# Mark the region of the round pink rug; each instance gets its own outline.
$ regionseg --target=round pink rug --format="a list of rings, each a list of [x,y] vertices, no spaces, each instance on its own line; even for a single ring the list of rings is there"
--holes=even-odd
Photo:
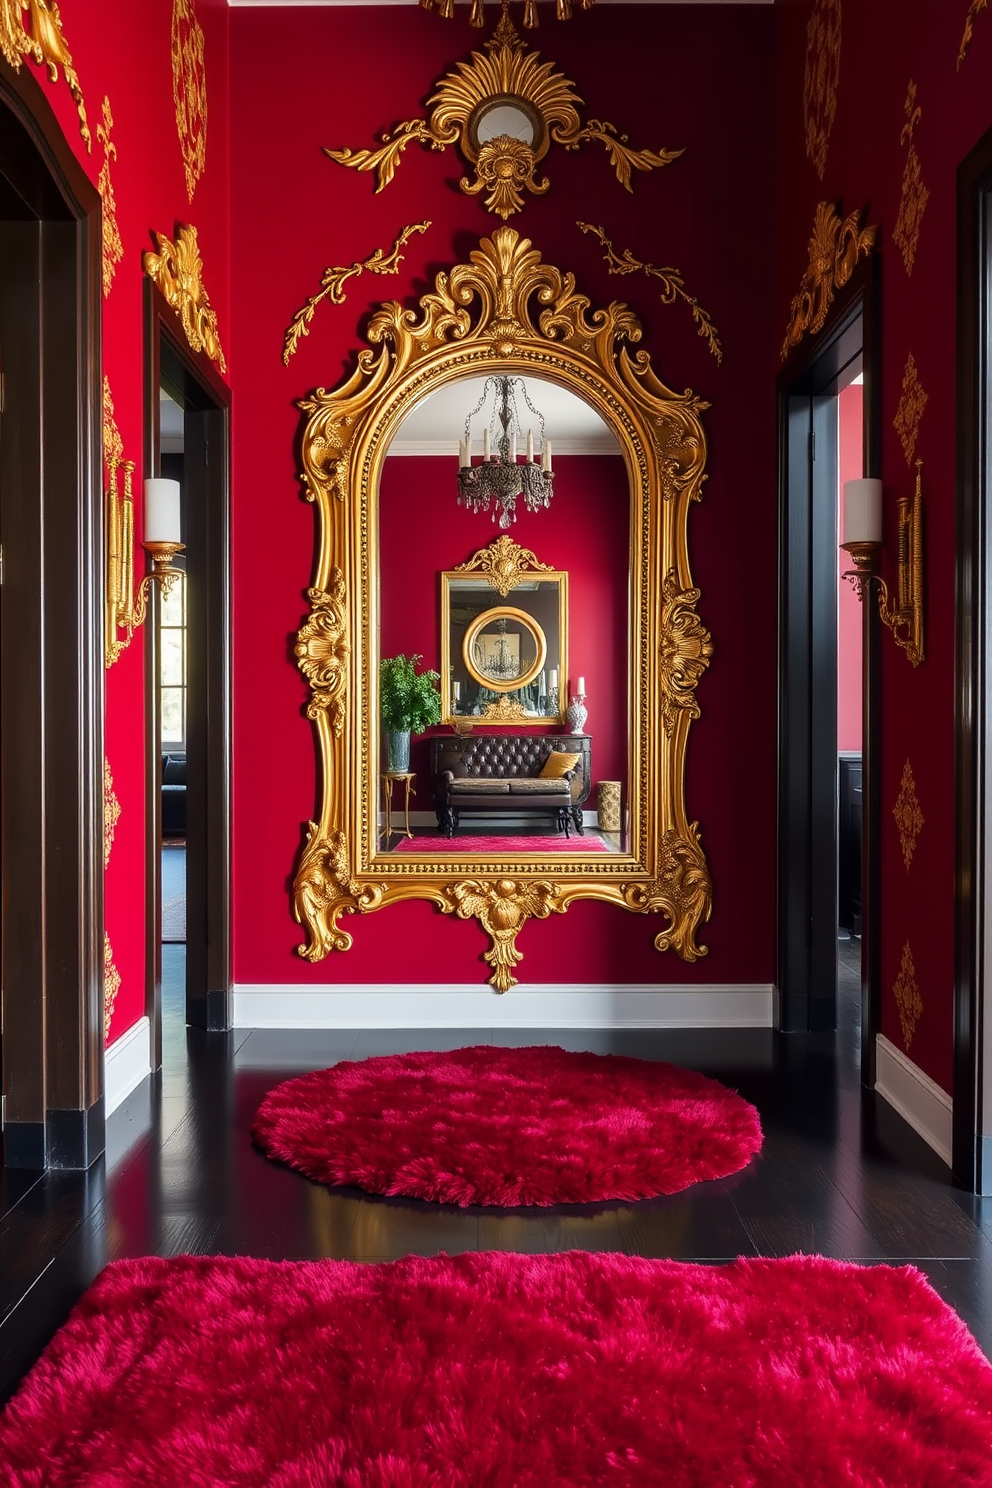
[[[270,1091],[256,1113],[251,1136],[262,1151],[320,1182],[458,1205],[519,1206],[641,1199],[676,1192],[702,1180],[722,1178],[741,1169],[761,1149],[762,1133],[757,1110],[735,1092],[698,1073],[669,1064],[618,1056],[568,1052],[552,1045],[508,1049],[484,1044],[448,1052],[421,1052],[350,1061],[287,1081]]]

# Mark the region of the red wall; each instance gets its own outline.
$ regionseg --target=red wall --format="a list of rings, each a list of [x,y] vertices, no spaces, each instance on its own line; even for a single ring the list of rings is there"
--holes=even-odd
[[[862,645],[863,617],[861,604],[853,587],[840,576],[851,568],[850,556],[838,546],[838,750],[860,752],[862,748]],[[859,384],[843,389],[837,399],[838,425],[838,471],[839,493],[838,510],[842,515],[844,483],[863,476],[863,386]]]
[[[883,1033],[946,1090],[952,1091],[954,940],[955,471],[956,415],[956,169],[992,123],[992,14],[977,15],[970,52],[958,70],[957,61],[968,6],[908,0],[897,6],[866,0],[844,0],[837,109],[822,182],[805,154],[803,119],[804,72],[810,2],[778,4],[779,279],[775,315],[784,332],[789,303],[807,264],[807,244],[818,200],[841,201],[845,212],[866,207],[866,221],[879,225],[882,285],[882,477],[885,483],[886,577],[892,585],[896,498],[912,489],[913,474],[894,426],[907,358],[911,352],[928,399],[915,452],[924,460],[926,624],[926,661],[914,670],[886,632],[882,638],[882,903],[881,910]],[[912,137],[928,194],[911,274],[894,239],[908,150],[904,103],[912,80],[921,112]],[[910,760],[924,824],[909,870],[905,866],[893,813],[906,760]],[[908,943],[923,1011],[907,1046],[894,989]]]
[[[657,374],[679,391],[690,385],[713,404],[705,418],[712,451],[704,499],[691,516],[690,551],[703,616],[718,650],[698,693],[703,715],[692,731],[687,770],[688,814],[699,823],[716,885],[709,957],[691,968],[652,949],[659,922],[588,903],[525,929],[523,981],[769,983],[775,976],[775,400],[769,368],[779,329],[768,313],[773,269],[767,236],[741,225],[768,222],[772,209],[772,8],[726,8],[718,49],[708,7],[603,6],[562,25],[548,22],[526,38],[574,80],[590,117],[613,121],[638,146],[686,148],[680,161],[621,190],[601,146],[568,153],[554,147],[545,164],[552,188],[510,221],[599,304],[621,297],[638,311]],[[365,9],[235,10],[231,12],[233,313],[235,642],[234,955],[238,983],[478,982],[486,940],[474,923],[454,924],[423,903],[398,906],[367,922],[350,921],[355,947],[311,967],[294,954],[302,934],[291,918],[288,892],[305,822],[315,814],[317,788],[312,729],[303,716],[307,692],[291,661],[290,640],[305,613],[313,550],[314,512],[299,494],[299,398],[317,386],[333,387],[353,363],[368,312],[380,299],[416,300],[442,268],[462,259],[499,222],[457,189],[462,167],[456,154],[408,147],[392,183],[377,195],[370,177],[333,164],[320,147],[371,145],[380,130],[418,115],[437,78],[482,40],[461,6],[453,22],[406,6],[377,13]],[[432,227],[409,243],[396,277],[350,279],[343,306],[324,301],[288,367],[280,360],[284,334],[295,311],[318,289],[322,271],[390,246],[401,226],[428,218]],[[602,225],[616,246],[657,264],[677,266],[718,327],[725,353],[719,366],[699,337],[686,304],[662,305],[657,280],[608,275],[599,245],[576,228],[577,218]],[[605,723],[585,658],[594,740]]]
[[[555,494],[549,512],[521,512],[509,535],[549,566],[569,574],[569,667],[572,691],[577,677],[585,677],[593,786],[587,809],[595,808],[595,783],[600,779],[627,779],[626,752],[629,495],[625,468],[619,456],[555,457]],[[395,457],[386,459],[380,493],[380,533],[381,655],[421,653],[424,667],[440,668],[440,570],[460,565],[500,533],[488,517],[473,514],[455,505],[457,457]],[[428,810],[429,753],[426,738],[441,728],[413,741],[411,768],[418,772],[419,809]],[[567,679],[559,683],[563,697]]]
[[[228,290],[228,12],[226,0],[196,0],[196,13],[203,30],[208,112],[206,166],[190,204],[176,124],[171,61],[172,0],[142,0],[139,20],[129,14],[126,23],[115,0],[61,0],[60,15],[85,102],[94,149],[88,154],[79,133],[76,109],[62,77],[53,85],[35,68],[65,134],[95,184],[105,155],[97,136],[104,95],[109,98],[113,116],[111,178],[124,254],[103,304],[103,371],[109,379],[125,457],[136,461],[135,494],[140,509],[143,447],[142,252],[155,248],[154,229],[174,238],[177,221],[197,226],[207,291],[218,315],[220,335],[226,349],[230,340],[230,304]],[[106,751],[121,812],[106,875],[106,926],[121,981],[109,1034],[111,1043],[143,1014],[145,1002],[145,912],[144,633],[142,629],[106,675]]]

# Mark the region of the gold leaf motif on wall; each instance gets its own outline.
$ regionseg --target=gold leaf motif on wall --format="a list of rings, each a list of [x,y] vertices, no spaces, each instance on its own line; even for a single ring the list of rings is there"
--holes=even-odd
[[[900,972],[893,986],[893,992],[899,1014],[902,1036],[905,1049],[908,1054],[920,1018],[924,1010],[921,994],[916,980],[915,965],[908,940],[903,948]]]
[[[900,136],[900,142],[909,146],[903,174],[900,205],[892,237],[901,252],[907,275],[911,275],[917,250],[922,219],[929,197],[929,192],[922,182],[920,162],[913,137],[921,116],[921,110],[916,101],[916,82],[910,81],[904,106],[906,117]]]
[[[905,867],[908,872],[924,822],[924,818],[917,797],[914,777],[910,761],[907,758],[903,771],[899,793],[892,814],[896,822]]]
[[[89,151],[93,147],[81,88],[62,29],[62,24],[56,0],[0,0],[0,52],[14,71],[19,71],[24,57],[45,68],[52,83],[56,82],[60,64],[80,119],[80,133]],[[30,27],[25,24],[25,11],[30,15]]]
[[[908,467],[912,468],[921,419],[929,398],[920,381],[913,355],[909,353],[904,371],[902,390],[893,425],[899,435]]]
[[[104,1021],[105,1039],[109,1032],[116,1000],[121,984],[121,977],[114,963],[111,943],[105,931],[104,940]]]
[[[143,269],[160,289],[170,307],[178,314],[189,345],[194,351],[203,352],[218,365],[221,372],[226,373],[227,367],[218,332],[217,315],[211,304],[203,280],[203,263],[199,252],[197,230],[193,225],[180,225],[174,243],[164,233],[154,232],[159,248],[158,254],[147,250],[143,256]]]
[[[102,423],[103,441],[103,456],[105,462],[115,461],[120,462],[123,458],[123,442],[115,418],[114,405],[108,376],[104,375],[103,384],[103,419]]]
[[[115,793],[109,761],[104,757],[104,867],[107,867],[113,844],[116,826],[121,813],[121,808]]]
[[[784,361],[791,348],[799,344],[806,334],[816,334],[825,324],[836,292],[850,281],[859,258],[868,255],[874,247],[878,230],[876,226],[860,227],[861,211],[854,211],[842,220],[833,202],[819,202],[815,212],[813,229],[808,248],[809,261],[800,288],[791,303],[789,325],[780,356]]]
[[[116,269],[123,256],[123,244],[117,220],[115,196],[110,174],[110,161],[117,158],[117,147],[109,137],[114,124],[109,98],[105,95],[102,106],[102,123],[97,126],[97,137],[103,148],[104,156],[98,178],[98,188],[102,201],[102,281],[104,298],[109,295]]]
[[[171,43],[174,99],[177,127],[183,158],[188,199],[192,203],[196,186],[205,172],[207,116],[207,102],[204,48],[204,34],[196,18],[195,0],[173,0]]]
[[[821,181],[824,175],[830,138],[836,114],[841,48],[841,0],[817,0],[807,26],[807,46],[804,91],[804,110],[807,153]]]
[[[971,44],[975,22],[980,13],[986,10],[988,0],[971,0],[966,17],[965,26],[959,50],[957,61],[957,69],[962,66]]]

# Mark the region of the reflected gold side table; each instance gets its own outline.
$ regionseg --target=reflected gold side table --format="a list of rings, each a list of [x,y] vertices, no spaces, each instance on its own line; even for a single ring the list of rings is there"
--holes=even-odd
[[[384,838],[388,845],[389,840],[394,831],[397,836],[405,834],[408,838],[414,837],[409,822],[410,797],[416,794],[413,782],[416,777],[415,772],[383,771],[380,777],[382,784],[384,818],[384,825],[380,833],[380,841]],[[391,825],[392,796],[394,783],[404,783],[404,827],[393,829]]]

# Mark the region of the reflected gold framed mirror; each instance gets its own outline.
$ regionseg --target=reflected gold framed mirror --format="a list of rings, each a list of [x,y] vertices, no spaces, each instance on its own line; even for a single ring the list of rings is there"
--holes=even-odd
[[[308,937],[298,952],[313,963],[353,944],[341,917],[374,913],[408,899],[428,899],[445,915],[477,919],[490,941],[484,954],[495,990],[507,991],[522,956],[516,938],[528,921],[562,913],[577,899],[600,899],[628,912],[663,916],[655,946],[693,962],[706,952],[698,937],[712,907],[712,882],[697,825],[688,819],[683,792],[690,723],[700,715],[695,690],[713,651],[698,612],[688,556],[688,514],[703,492],[707,446],[701,415],[707,405],[690,391],[675,395],[655,375],[634,313],[619,301],[596,309],[576,289],[573,275],[543,262],[537,248],[511,228],[501,227],[437,281],[415,309],[390,301],[373,313],[355,369],[337,388],[303,398],[303,494],[316,506],[319,555],[294,653],[311,691],[307,712],[314,725],[321,778],[317,819],[308,823],[293,883],[293,911]],[[389,443],[413,408],[449,384],[495,373],[537,379],[572,393],[597,412],[620,448],[629,491],[629,568],[626,576],[627,674],[622,706],[626,729],[626,833],[621,851],[524,852],[516,848],[491,859],[459,848],[456,837],[440,851],[383,852],[376,827],[381,740],[378,712],[380,483]],[[482,608],[497,613],[474,627],[482,665],[519,669],[517,677],[489,678],[526,687],[548,667],[548,630],[513,589]],[[451,630],[442,626],[437,655],[423,662],[440,670],[450,720]],[[567,589],[559,587],[558,644],[568,644]],[[461,642],[466,676],[477,653]],[[556,747],[550,726],[544,747]],[[545,713],[536,723],[559,724]],[[562,649],[561,688],[567,683]]]

